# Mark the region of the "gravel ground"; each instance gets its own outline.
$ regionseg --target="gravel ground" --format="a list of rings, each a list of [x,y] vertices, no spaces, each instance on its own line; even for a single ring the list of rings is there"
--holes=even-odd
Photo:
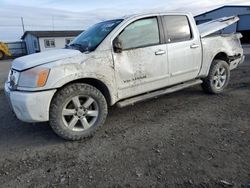
[[[90,139],[78,142],[66,142],[55,135],[47,123],[39,124],[28,124],[18,121],[12,113],[7,104],[3,91],[0,91],[0,183],[0,187],[118,187],[193,187],[197,188],[236,187],[246,187],[250,180],[250,56],[247,56],[247,62],[232,72],[230,84],[224,94],[215,96],[204,94],[199,86],[188,89],[129,107],[121,109],[114,107],[110,108],[108,118],[104,126]]]

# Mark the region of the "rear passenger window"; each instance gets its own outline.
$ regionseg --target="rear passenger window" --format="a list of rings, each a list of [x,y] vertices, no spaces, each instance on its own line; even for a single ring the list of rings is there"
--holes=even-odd
[[[186,16],[176,16],[172,15],[174,16],[164,16],[163,22],[165,27],[167,39],[167,42],[170,43],[183,41],[190,40],[192,37],[191,31],[188,19]]]

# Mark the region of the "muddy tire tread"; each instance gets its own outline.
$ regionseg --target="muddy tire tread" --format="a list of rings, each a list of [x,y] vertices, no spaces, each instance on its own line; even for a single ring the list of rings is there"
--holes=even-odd
[[[104,97],[100,91],[96,88],[90,85],[81,83],[75,83],[66,86],[58,91],[55,95],[51,103],[50,108],[50,125],[56,134],[63,138],[67,140],[71,140],[72,141],[85,139],[93,136],[97,129],[103,125],[105,121],[108,111],[107,107],[107,103]],[[75,134],[65,128],[63,128],[59,125],[58,124],[60,116],[58,116],[58,109],[60,112],[60,106],[65,102],[65,98],[72,94],[79,92],[79,91],[83,91],[86,95],[87,94],[93,95],[100,100],[98,100],[101,114],[98,120],[98,125],[97,125],[92,128],[92,127],[82,134]]]

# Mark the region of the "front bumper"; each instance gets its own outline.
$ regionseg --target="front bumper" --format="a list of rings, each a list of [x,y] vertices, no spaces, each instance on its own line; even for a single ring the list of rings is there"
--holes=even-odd
[[[21,121],[33,123],[34,122],[42,122],[49,121],[49,111],[50,105],[52,98],[56,91],[57,90],[52,90],[35,92],[15,91],[11,91],[9,88],[7,83],[5,83],[5,93],[7,97],[11,107],[16,115],[18,119],[22,120]]]

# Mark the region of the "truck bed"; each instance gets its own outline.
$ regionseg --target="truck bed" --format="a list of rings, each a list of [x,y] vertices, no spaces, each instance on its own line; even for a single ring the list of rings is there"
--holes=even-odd
[[[240,38],[243,36],[239,33],[225,34],[223,34],[214,33],[207,36],[201,38],[202,48],[203,53],[202,61],[203,61],[201,70],[200,75],[200,76],[207,75],[210,66],[212,61],[215,57],[215,55],[219,53],[223,54],[224,53],[227,58],[231,58],[233,60],[238,57],[240,57],[239,58],[243,56],[243,50],[240,42]]]

